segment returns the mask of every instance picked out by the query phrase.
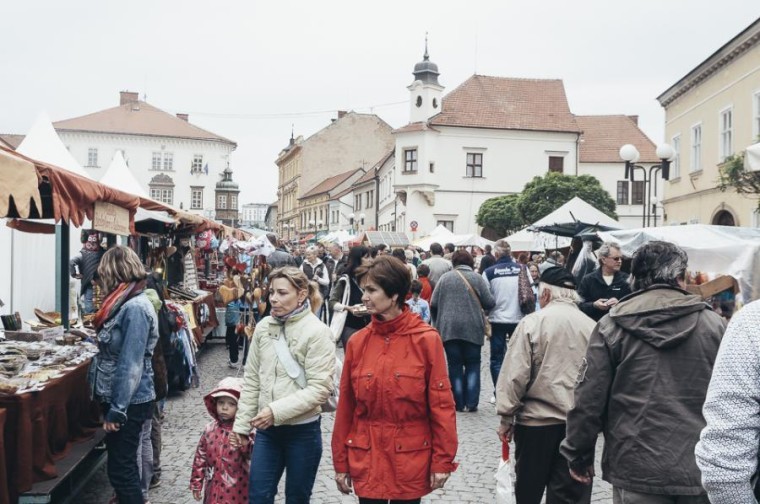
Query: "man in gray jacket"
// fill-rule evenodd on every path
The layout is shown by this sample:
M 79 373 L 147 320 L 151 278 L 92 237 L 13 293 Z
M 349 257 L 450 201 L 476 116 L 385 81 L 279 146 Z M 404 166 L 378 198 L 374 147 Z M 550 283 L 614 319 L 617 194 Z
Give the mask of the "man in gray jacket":
M 590 483 L 593 476 L 594 450 L 599 432 L 604 431 L 605 444 L 602 462 L 602 478 L 613 485 L 613 502 L 623 504 L 708 504 L 709 500 L 701 484 L 694 451 L 700 432 L 705 425 L 702 409 L 715 360 L 726 323 L 699 297 L 682 290 L 688 259 L 684 251 L 669 242 L 652 241 L 642 246 L 634 253 L 631 266 L 634 292 L 624 298 L 601 319 L 590 337 L 585 363 L 579 371 L 574 399 L 575 405 L 568 414 L 566 439 L 561 444 L 560 451 L 569 462 L 571 475 L 578 481 Z
M 546 489 L 547 502 L 575 504 L 590 503 L 591 486 L 572 480 L 558 446 L 565 436 L 565 425 L 567 413 L 573 402 L 573 389 L 578 369 L 584 357 L 588 340 L 595 326 L 594 321 L 579 310 L 574 276 L 563 267 L 553 267 L 544 271 L 539 280 L 539 302 L 542 309 L 523 318 L 512 335 L 508 351 L 501 369 L 496 389 L 496 409 L 501 418 L 499 437 L 506 442 L 514 436 L 516 445 L 515 460 L 516 477 L 515 496 L 520 503 L 539 503 Z

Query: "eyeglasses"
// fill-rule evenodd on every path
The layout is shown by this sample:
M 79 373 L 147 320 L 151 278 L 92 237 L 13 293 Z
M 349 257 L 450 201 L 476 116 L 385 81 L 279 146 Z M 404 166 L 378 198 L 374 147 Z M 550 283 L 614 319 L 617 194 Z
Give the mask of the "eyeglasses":
M 607 259 L 614 260 L 612 261 L 618 262 L 622 262 L 623 259 L 622 256 L 608 256 Z

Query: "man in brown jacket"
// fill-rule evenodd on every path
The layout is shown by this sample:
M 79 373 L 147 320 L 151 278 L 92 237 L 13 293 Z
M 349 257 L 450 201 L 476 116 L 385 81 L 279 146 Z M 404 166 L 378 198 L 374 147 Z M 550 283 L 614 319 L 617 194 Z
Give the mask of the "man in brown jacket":
M 548 503 L 590 503 L 591 488 L 573 480 L 568 473 L 566 464 L 559 452 L 559 446 L 565 435 L 566 416 L 573 403 L 573 390 L 579 368 L 585 355 L 588 339 L 596 323 L 579 309 L 574 276 L 565 268 L 553 267 L 544 271 L 539 280 L 539 302 L 542 309 L 523 318 L 510 339 L 510 345 L 499 375 L 496 392 L 496 406 L 501 422 L 498 432 L 502 441 L 510 440 L 514 433 L 516 448 L 516 476 L 515 495 L 519 504 L 539 504 L 546 489 Z

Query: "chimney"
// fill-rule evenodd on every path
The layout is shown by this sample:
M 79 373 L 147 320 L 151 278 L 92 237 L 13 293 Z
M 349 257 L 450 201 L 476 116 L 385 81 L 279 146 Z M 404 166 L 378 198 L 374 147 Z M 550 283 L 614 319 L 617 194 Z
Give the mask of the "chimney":
M 628 116 L 638 127 L 638 122 L 639 116 L 637 115 L 630 115 Z
M 340 119 L 344 117 L 347 113 L 347 111 L 342 110 L 338 110 L 338 117 L 336 118 Z
M 136 102 L 139 100 L 137 92 L 121 91 L 120 94 L 120 105 L 124 105 L 128 103 Z
M 185 113 L 177 113 L 176 116 L 180 119 L 186 122 L 189 122 L 189 114 Z

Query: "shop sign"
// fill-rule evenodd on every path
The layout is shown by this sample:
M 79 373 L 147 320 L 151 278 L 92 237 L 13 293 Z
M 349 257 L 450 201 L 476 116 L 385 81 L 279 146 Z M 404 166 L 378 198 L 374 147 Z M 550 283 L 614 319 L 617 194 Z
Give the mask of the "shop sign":
M 126 236 L 130 235 L 129 216 L 129 211 L 113 204 L 105 202 L 95 202 L 93 224 L 93 228 L 100 231 L 122 236 Z

